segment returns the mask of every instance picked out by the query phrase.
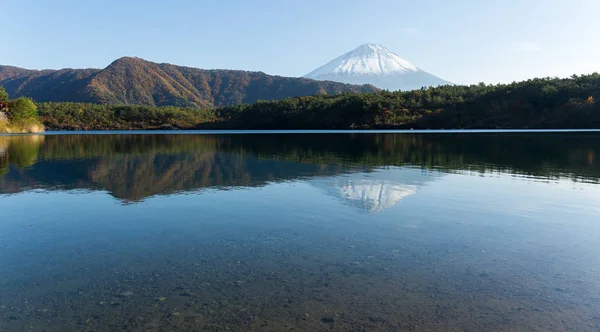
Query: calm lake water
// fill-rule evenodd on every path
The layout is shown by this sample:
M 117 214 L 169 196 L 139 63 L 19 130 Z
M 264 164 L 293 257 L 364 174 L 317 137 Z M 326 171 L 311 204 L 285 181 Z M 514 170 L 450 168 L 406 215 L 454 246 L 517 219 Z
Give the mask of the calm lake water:
M 485 331 L 600 331 L 600 133 L 363 134 L 179 135 L 175 134 L 4 136 L 0 140 L 0 331 Z

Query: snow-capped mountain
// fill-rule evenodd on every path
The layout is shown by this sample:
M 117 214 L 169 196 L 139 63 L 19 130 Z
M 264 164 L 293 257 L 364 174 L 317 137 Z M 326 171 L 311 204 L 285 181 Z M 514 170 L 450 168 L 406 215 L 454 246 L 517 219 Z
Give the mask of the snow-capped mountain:
M 408 90 L 419 89 L 423 87 L 443 85 L 451 83 L 422 70 L 381 45 L 373 44 L 365 44 L 337 58 L 309 73 L 303 77 L 319 80 L 326 80 L 354 84 L 371 84 L 379 88 L 389 90 Z

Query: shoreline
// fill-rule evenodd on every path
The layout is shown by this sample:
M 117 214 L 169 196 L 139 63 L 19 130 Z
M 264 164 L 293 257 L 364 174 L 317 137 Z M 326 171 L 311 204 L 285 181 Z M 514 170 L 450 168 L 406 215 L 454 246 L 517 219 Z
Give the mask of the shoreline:
M 18 133 L 0 133 L 0 136 L 16 136 L 39 135 L 100 135 L 123 134 L 135 134 L 139 135 L 146 134 L 180 134 L 184 135 L 203 134 L 207 135 L 214 134 L 385 134 L 389 133 L 404 134 L 477 134 L 496 133 L 500 134 L 519 133 L 600 133 L 600 128 L 598 129 L 433 129 L 429 130 L 417 129 L 413 130 L 367 129 L 362 130 L 356 129 L 345 130 L 307 129 L 296 130 L 252 129 L 248 130 L 244 129 L 234 130 L 227 129 L 219 130 L 193 130 L 189 129 L 147 130 L 143 129 L 137 130 L 92 130 L 88 131 L 80 130 L 49 130 L 40 132 Z

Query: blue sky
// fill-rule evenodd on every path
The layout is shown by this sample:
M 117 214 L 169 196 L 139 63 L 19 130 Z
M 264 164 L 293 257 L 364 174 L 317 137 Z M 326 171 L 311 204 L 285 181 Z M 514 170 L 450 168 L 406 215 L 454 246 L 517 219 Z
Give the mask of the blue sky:
M 5 47 L 0 53 L 0 64 L 36 69 L 49 68 L 103 68 L 121 56 L 137 56 L 151 61 L 172 63 L 192 67 L 255 70 L 286 76 L 301 76 L 334 58 L 364 43 L 379 43 L 423 69 L 452 82 L 466 84 L 481 82 L 493 83 L 547 76 L 566 76 L 600 71 L 600 0 L 456 0 L 450 1 L 358 0 L 307 0 L 299 1 L 277 0 L 173 0 L 169 1 L 143 0 L 53 0 L 0 0 L 3 14 L 2 37 Z

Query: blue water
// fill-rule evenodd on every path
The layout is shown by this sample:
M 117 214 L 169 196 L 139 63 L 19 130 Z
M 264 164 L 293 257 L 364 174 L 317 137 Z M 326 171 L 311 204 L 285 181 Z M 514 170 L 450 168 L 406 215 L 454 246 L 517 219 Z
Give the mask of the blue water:
M 600 151 L 600 133 L 491 133 L 442 135 L 405 133 L 229 135 L 122 134 L 114 135 L 61 135 L 0 137 L 0 331 L 12 331 L 534 331 L 600 331 L 600 168 L 595 157 Z

